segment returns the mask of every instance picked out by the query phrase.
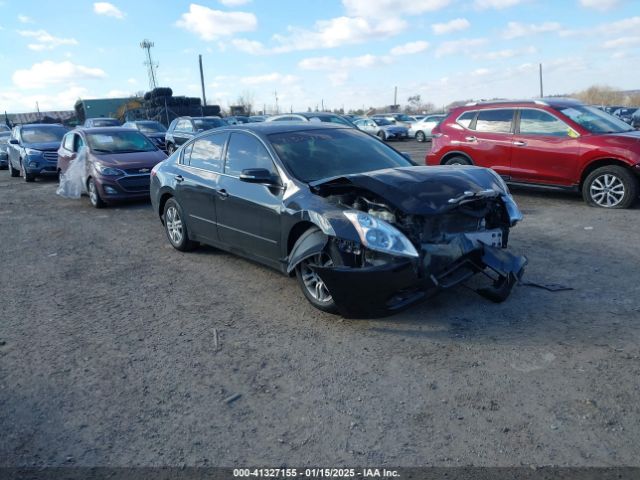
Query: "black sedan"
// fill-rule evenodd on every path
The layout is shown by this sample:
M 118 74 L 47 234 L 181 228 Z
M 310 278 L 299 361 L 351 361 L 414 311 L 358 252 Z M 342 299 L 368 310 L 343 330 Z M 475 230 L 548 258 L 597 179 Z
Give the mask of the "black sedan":
M 523 273 L 526 259 L 505 251 L 510 230 L 522 217 L 502 179 L 490 169 L 474 167 L 420 167 L 376 138 L 356 129 L 327 124 L 266 122 L 225 128 L 200 134 L 152 170 L 151 197 L 154 211 L 158 214 L 172 247 L 185 252 L 203 243 L 226 250 L 296 276 L 306 298 L 318 309 L 352 316 L 389 314 L 443 289 L 451 287 L 482 271 L 493 281 L 477 292 L 493 301 L 504 301 Z

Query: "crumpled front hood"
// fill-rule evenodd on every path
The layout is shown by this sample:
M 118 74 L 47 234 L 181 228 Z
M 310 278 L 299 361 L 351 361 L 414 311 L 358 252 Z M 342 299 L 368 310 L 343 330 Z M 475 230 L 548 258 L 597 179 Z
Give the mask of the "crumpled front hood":
M 355 187 L 367 190 L 386 200 L 393 206 L 408 214 L 421 215 L 439 214 L 456 207 L 455 203 L 449 203 L 450 199 L 458 198 L 466 192 L 479 192 L 490 189 L 502 194 L 506 193 L 493 172 L 486 168 L 471 166 L 446 166 L 438 167 L 416 166 L 381 170 L 316 181 L 310 184 L 311 190 L 322 196 Z
M 23 147 L 41 151 L 57 151 L 60 146 L 60 141 L 56 142 L 36 143 L 23 143 Z
M 127 153 L 113 154 L 100 154 L 92 153 L 93 158 L 103 164 L 111 167 L 127 169 L 134 168 L 150 168 L 166 158 L 166 156 L 161 150 L 153 150 L 155 151 Z

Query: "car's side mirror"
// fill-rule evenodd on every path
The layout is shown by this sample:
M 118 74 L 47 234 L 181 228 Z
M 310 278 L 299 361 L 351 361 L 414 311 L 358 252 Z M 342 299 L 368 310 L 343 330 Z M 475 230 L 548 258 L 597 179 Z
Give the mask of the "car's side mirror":
M 9 143 L 15 145 L 19 145 L 19 141 L 16 139 L 11 139 L 10 138 Z
M 248 183 L 260 184 L 275 187 L 280 187 L 281 185 L 280 179 L 267 169 L 259 168 L 253 169 L 244 169 L 241 174 L 239 178 L 242 181 Z

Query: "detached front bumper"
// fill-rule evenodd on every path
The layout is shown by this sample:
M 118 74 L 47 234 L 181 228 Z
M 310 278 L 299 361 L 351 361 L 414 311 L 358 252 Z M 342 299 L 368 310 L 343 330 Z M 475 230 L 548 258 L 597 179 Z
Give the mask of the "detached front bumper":
M 342 315 L 352 317 L 389 315 L 428 297 L 438 291 L 453 287 L 465 281 L 477 273 L 484 272 L 491 278 L 491 285 L 477 292 L 495 303 L 503 301 L 509 296 L 512 288 L 523 275 L 527 259 L 522 256 L 514 255 L 502 248 L 462 241 L 443 245 L 434 245 L 433 249 L 428 245 L 424 245 L 419 259 L 389 257 L 391 261 L 387 264 L 362 268 L 350 267 L 317 267 L 316 271 L 325 283 Z

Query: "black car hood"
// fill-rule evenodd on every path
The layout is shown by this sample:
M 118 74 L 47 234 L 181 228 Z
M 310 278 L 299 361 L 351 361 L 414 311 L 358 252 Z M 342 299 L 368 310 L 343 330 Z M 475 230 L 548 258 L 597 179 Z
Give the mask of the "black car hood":
M 485 168 L 470 166 L 448 166 L 438 167 L 417 166 L 381 170 L 320 180 L 309 184 L 313 192 L 322 196 L 345 192 L 354 188 L 367 190 L 386 200 L 390 204 L 408 214 L 421 215 L 439 214 L 456 207 L 456 203 L 449 200 L 458 198 L 466 192 L 477 193 L 486 190 L 493 190 L 501 194 L 506 193 L 495 174 Z
M 37 143 L 24 143 L 23 146 L 24 148 L 28 148 L 36 150 L 45 151 L 57 151 L 60 146 L 60 141 L 55 142 Z

